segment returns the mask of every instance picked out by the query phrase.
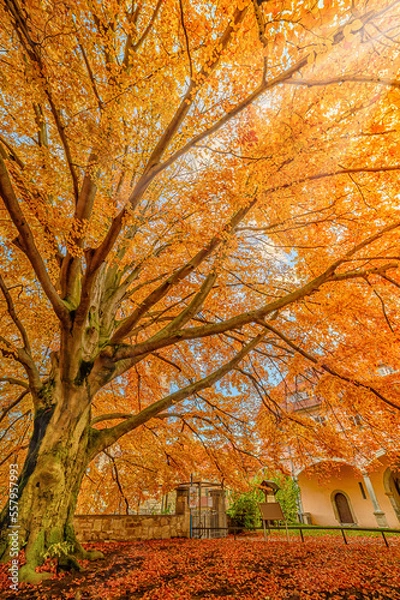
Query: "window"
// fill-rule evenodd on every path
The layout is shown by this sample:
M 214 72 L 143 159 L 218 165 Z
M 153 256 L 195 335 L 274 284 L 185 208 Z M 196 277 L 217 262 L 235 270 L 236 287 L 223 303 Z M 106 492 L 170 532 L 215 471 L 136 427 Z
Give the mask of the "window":
M 308 393 L 305 391 L 298 391 L 292 394 L 288 397 L 288 401 L 292 403 L 300 402 L 309 398 Z
M 362 419 L 361 415 L 357 414 L 356 415 L 350 416 L 349 419 L 353 425 L 360 426 L 362 423 Z
M 362 482 L 358 482 L 359 487 L 362 495 L 363 499 L 367 499 L 366 493 Z
M 391 366 L 382 364 L 378 367 L 378 371 L 379 375 L 384 376 L 389 375 L 395 372 L 393 368 Z
M 313 417 L 313 418 L 315 422 L 322 425 L 325 424 L 326 420 L 326 417 L 318 415 L 317 415 Z

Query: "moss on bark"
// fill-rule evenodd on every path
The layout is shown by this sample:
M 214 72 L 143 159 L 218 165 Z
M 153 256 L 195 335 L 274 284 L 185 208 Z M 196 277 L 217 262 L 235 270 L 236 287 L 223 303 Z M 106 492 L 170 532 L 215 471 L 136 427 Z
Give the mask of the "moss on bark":
M 86 383 L 86 378 L 92 367 L 90 361 L 81 364 L 80 377 L 77 384 L 69 382 L 61 384 L 59 379 L 60 386 L 53 384 L 46 387 L 46 398 L 41 398 L 35 415 L 33 432 L 24 466 L 19 481 L 19 508 L 18 521 L 20 537 L 20 547 L 25 549 L 26 563 L 20 570 L 21 581 L 37 583 L 52 576 L 48 573 L 36 573 L 36 567 L 41 566 L 47 556 L 58 559 L 60 570 L 80 570 L 78 559 L 94 559 L 103 557 L 100 552 L 86 552 L 76 538 L 73 526 L 73 518 L 82 479 L 88 464 L 93 457 L 93 451 L 90 444 L 90 400 Z M 8 534 L 9 516 L 7 504 L 1 513 L 0 522 L 0 556 L 9 561 L 9 538 Z

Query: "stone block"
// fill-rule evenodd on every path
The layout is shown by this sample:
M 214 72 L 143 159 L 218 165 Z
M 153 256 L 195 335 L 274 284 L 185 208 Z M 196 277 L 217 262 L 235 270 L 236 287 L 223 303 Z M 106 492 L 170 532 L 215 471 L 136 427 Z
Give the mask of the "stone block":
M 178 515 L 128 515 L 124 516 L 108 515 L 78 516 L 74 518 L 74 523 L 77 536 L 80 541 L 97 541 L 116 540 L 121 541 L 128 540 L 167 539 L 173 537 L 189 537 L 189 512 L 185 510 L 184 514 Z
M 113 518 L 111 521 L 110 526 L 113 530 L 117 530 L 120 529 L 123 524 L 120 519 Z
M 166 526 L 161 527 L 161 538 L 163 539 L 167 539 L 171 537 L 171 529 L 168 525 L 164 525 Z

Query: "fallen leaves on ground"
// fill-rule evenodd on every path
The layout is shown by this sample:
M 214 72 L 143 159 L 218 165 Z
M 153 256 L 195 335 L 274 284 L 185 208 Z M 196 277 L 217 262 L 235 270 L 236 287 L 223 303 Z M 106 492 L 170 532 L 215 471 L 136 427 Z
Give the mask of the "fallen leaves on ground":
M 83 561 L 84 571 L 78 574 L 59 575 L 39 586 L 20 584 L 18 593 L 8 591 L 7 565 L 2 565 L 0 571 L 0 595 L 5 600 L 91 599 L 116 600 L 140 599 L 147 600 L 207 600 L 240 598 L 244 600 L 359 600 L 363 599 L 392 600 L 400 599 L 400 539 L 390 538 L 390 547 L 386 548 L 380 539 L 354 538 L 346 547 L 339 539 L 328 537 L 308 540 L 303 543 L 292 539 L 290 544 L 275 537 L 266 542 L 258 539 L 244 539 L 190 540 L 184 539 L 95 544 L 105 555 L 104 559 L 94 562 Z

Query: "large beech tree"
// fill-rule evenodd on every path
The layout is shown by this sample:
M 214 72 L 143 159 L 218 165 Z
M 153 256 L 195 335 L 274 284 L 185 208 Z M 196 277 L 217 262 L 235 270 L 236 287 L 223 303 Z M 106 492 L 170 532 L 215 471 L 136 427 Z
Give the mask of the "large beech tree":
M 82 479 L 91 461 L 126 435 L 160 416 L 164 426 L 190 412 L 191 401 L 198 403 L 190 418 L 201 420 L 201 401 L 209 410 L 207 429 L 240 405 L 252 420 L 260 400 L 269 415 L 263 431 L 274 437 L 279 402 L 267 391 L 283 375 L 310 368 L 343 404 L 352 388 L 362 400 L 357 410 L 378 414 L 381 424 L 395 423 L 399 403 L 395 380 L 375 376 L 380 363 L 397 369 L 399 262 L 399 66 L 400 2 L 391 0 L 255 1 L 151 0 L 79 0 L 59 2 L 2 0 L 0 44 L 1 82 L 0 193 L 2 201 L 0 219 L 2 410 L 0 417 L 7 431 L 19 432 L 5 464 L 24 446 L 30 414 L 34 422 L 19 483 L 20 540 L 28 561 L 19 575 L 30 582 L 45 576 L 34 572 L 49 545 L 69 541 L 76 556 L 86 555 L 74 538 L 72 520 Z M 7 559 L 7 505 L 2 513 L 3 555 Z

